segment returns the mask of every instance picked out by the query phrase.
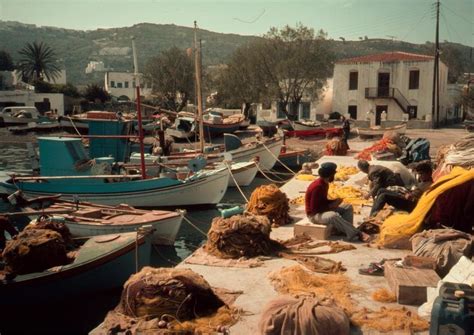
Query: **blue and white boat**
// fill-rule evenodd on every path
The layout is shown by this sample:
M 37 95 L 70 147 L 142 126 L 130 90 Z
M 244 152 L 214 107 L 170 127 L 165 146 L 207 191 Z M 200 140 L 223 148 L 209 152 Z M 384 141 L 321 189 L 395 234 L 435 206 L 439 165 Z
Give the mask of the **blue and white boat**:
M 0 174 L 0 192 L 11 194 L 18 190 L 31 197 L 60 194 L 62 200 L 77 200 L 106 205 L 113 205 L 126 204 L 136 207 L 163 207 L 214 204 L 219 203 L 226 191 L 229 179 L 229 171 L 225 168 L 201 171 L 182 179 L 167 177 L 158 177 L 146 179 L 142 179 L 141 175 L 113 174 L 112 167 L 115 160 L 113 157 L 98 157 L 90 159 L 81 140 L 76 138 L 46 137 L 38 138 L 40 153 L 40 176 L 16 176 L 6 173 Z

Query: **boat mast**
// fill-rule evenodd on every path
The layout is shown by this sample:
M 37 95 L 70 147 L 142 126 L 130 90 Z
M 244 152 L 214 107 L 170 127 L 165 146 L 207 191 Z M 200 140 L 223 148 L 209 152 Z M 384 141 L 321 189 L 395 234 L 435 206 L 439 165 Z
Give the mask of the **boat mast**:
M 135 39 L 133 36 L 132 41 L 133 60 L 134 64 L 134 74 L 136 86 L 136 97 L 137 113 L 138 119 L 139 139 L 140 147 L 141 169 L 142 179 L 146 179 L 146 174 L 144 154 L 144 138 L 142 124 L 141 104 L 140 93 L 140 80 L 138 72 L 137 57 L 135 45 Z
M 196 90 L 198 106 L 198 113 L 199 133 L 200 147 L 199 149 L 202 154 L 204 151 L 204 133 L 203 120 L 202 101 L 201 78 L 201 50 L 198 46 L 197 39 L 197 23 L 198 22 L 194 21 L 194 45 L 195 63 L 196 85 Z

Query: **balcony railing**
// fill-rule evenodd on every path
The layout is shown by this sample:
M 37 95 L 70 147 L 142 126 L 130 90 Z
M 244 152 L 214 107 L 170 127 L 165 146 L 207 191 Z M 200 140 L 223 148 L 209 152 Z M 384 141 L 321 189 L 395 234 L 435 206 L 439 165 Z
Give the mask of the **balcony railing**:
M 374 99 L 378 98 L 385 99 L 394 99 L 396 102 L 405 113 L 407 113 L 410 105 L 408 101 L 400 91 L 399 89 L 392 87 L 372 87 L 365 89 L 365 97 L 368 99 Z

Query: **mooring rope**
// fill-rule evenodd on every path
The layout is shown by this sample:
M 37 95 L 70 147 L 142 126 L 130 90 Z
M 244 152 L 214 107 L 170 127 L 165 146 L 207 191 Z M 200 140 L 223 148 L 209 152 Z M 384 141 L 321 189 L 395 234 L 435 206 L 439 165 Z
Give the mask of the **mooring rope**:
M 261 169 L 258 163 L 256 163 L 257 168 L 262 175 L 268 180 L 274 183 L 281 183 L 279 184 L 286 182 L 284 181 L 278 181 L 271 178 Z
M 274 154 L 273 153 L 265 144 L 266 143 L 261 142 L 261 143 L 266 150 L 278 161 L 281 165 L 294 175 L 296 175 L 296 173 L 292 170 L 285 164 Z
M 78 131 L 78 130 L 74 122 L 70 116 L 67 116 L 67 117 L 70 121 L 73 127 L 77 133 L 81 138 L 82 140 L 83 138 L 82 134 Z
M 204 236 L 207 238 L 207 233 L 206 233 L 198 227 L 191 222 L 185 215 L 183 215 L 183 219 L 194 228 Z
M 225 161 L 224 162 L 229 172 L 231 177 L 233 180 L 235 185 L 246 202 L 247 203 L 249 202 L 248 198 L 247 198 L 233 175 L 229 162 Z

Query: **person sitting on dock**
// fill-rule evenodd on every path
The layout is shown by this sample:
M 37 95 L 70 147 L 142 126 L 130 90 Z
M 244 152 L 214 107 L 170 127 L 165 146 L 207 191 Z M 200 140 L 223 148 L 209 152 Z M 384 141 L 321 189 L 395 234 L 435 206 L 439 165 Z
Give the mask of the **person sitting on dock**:
M 328 162 L 322 164 L 318 170 L 319 178 L 312 182 L 306 190 L 305 199 L 305 208 L 308 219 L 315 224 L 331 224 L 337 230 L 342 232 L 346 235 L 348 240 L 353 240 L 355 237 L 362 241 L 367 241 L 370 237 L 353 226 L 353 209 L 351 204 L 342 204 L 342 199 L 328 200 L 329 183 L 333 182 L 337 167 L 335 163 Z
M 430 187 L 433 182 L 432 175 L 432 167 L 430 162 L 421 162 L 414 169 L 418 176 L 417 184 L 410 190 L 401 187 L 397 187 L 394 189 L 391 187 L 379 189 L 374 201 L 370 214 L 370 216 L 374 216 L 387 204 L 392 206 L 396 209 L 411 212 L 416 206 L 421 195 Z
M 358 163 L 359 170 L 367 174 L 369 181 L 369 194 L 374 198 L 376 197 L 379 190 L 391 186 L 405 186 L 399 174 L 393 172 L 388 168 L 383 166 L 377 165 L 371 165 L 365 160 L 360 160 Z

